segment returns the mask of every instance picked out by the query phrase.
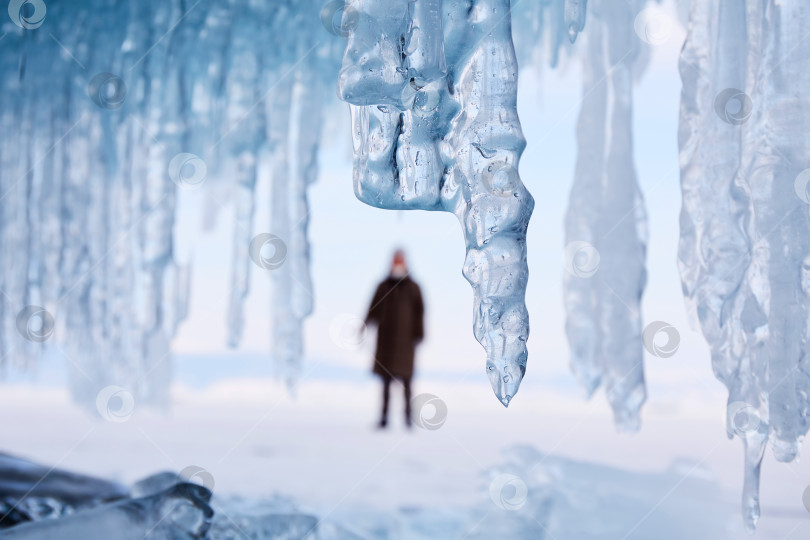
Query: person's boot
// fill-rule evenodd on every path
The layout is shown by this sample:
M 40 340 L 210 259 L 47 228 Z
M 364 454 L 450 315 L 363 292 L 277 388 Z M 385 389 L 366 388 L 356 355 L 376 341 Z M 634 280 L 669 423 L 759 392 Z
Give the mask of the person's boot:
M 384 418 L 380 420 L 380 421 L 377 425 L 377 429 L 380 430 L 386 429 L 387 425 L 387 419 Z

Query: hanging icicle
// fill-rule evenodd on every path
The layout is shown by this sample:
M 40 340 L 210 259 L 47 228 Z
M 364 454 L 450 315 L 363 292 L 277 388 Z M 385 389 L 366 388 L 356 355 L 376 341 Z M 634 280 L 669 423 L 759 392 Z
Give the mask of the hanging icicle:
M 638 38 L 633 29 L 636 12 L 634 4 L 608 5 L 602 0 L 591 0 L 587 38 L 587 50 L 583 56 L 583 98 L 577 130 L 578 153 L 575 176 L 566 217 L 565 279 L 566 331 L 571 349 L 571 365 L 589 397 L 603 384 L 619 430 L 636 431 L 640 425 L 640 409 L 646 398 L 643 371 L 640 302 L 645 283 L 646 213 L 636 177 L 633 159 L 632 126 L 633 65 L 638 52 Z
M 808 257 L 810 250 L 810 216 L 808 212 L 807 167 L 810 158 L 803 137 L 810 100 L 794 89 L 802 87 L 810 60 L 810 44 L 803 38 L 810 16 L 803 2 L 723 1 L 716 3 L 692 2 L 687 41 L 681 56 L 682 91 L 680 137 L 683 202 L 679 259 L 684 292 L 694 318 L 710 346 L 714 373 L 729 389 L 727 432 L 742 439 L 745 450 L 745 481 L 742 505 L 746 528 L 753 532 L 759 516 L 759 477 L 761 461 L 768 441 L 778 461 L 792 461 L 797 455 L 800 441 L 808 430 L 810 374 L 807 367 L 808 325 Z
M 464 230 L 467 252 L 463 273 L 474 289 L 474 334 L 487 352 L 486 370 L 495 394 L 506 407 L 513 398 L 526 371 L 528 318 L 524 300 L 528 271 L 526 264 L 526 231 L 534 202 L 518 176 L 518 162 L 525 145 L 516 109 L 517 66 L 511 35 L 510 4 L 509 0 L 476 0 L 468 4 L 428 0 L 350 1 L 347 5 L 355 15 L 340 76 L 339 93 L 351 106 L 354 144 L 354 187 L 359 199 L 374 206 L 390 209 L 445 210 L 456 214 Z

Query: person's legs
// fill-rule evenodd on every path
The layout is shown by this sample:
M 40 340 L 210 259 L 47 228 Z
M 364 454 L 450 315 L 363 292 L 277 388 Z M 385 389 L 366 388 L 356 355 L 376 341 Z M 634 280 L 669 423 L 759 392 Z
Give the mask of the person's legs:
M 387 423 L 387 417 L 389 404 L 391 377 L 384 374 L 382 377 L 383 387 L 383 395 L 382 412 L 381 419 L 379 425 L 381 427 L 386 427 Z
M 411 382 L 410 378 L 403 378 L 402 382 L 404 390 L 405 408 L 405 419 L 406 425 L 409 429 L 412 423 L 411 418 Z

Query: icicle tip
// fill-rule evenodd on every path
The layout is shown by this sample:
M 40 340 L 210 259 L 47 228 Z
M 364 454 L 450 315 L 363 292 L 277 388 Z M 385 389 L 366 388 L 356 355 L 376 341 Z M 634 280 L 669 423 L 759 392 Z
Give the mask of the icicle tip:
M 505 368 L 501 371 L 497 369 L 491 364 L 487 366 L 487 371 L 493 391 L 500 402 L 507 408 L 518 390 L 523 377 L 524 368 L 519 370 L 519 373 L 515 373 L 515 369 Z

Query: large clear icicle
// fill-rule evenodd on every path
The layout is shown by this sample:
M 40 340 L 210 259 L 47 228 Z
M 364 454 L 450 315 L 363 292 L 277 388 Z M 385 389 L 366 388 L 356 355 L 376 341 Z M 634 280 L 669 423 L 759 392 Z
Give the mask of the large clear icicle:
M 264 52 L 255 46 L 262 32 L 261 21 L 266 19 L 267 13 L 259 12 L 255 7 L 238 15 L 233 22 L 241 29 L 234 34 L 229 49 L 227 80 L 228 101 L 224 131 L 228 135 L 222 143 L 227 149 L 226 155 L 229 162 L 225 169 L 234 173 L 234 234 L 231 268 L 231 294 L 228 315 L 228 341 L 230 346 L 235 347 L 239 344 L 244 326 L 244 303 L 249 291 L 250 270 L 252 265 L 249 252 L 253 229 L 253 218 L 256 204 L 255 191 L 260 163 L 260 153 L 264 146 L 266 134 L 266 120 L 262 110 L 255 111 L 256 104 L 260 102 L 268 82 L 266 78 Z
M 603 0 L 592 0 L 587 33 L 587 51 L 583 59 L 583 98 L 577 130 L 578 152 L 575 176 L 566 217 L 566 235 L 564 292 L 567 315 L 566 331 L 571 349 L 571 365 L 589 397 L 603 383 L 619 429 L 634 431 L 640 426 L 639 412 L 646 396 L 643 372 L 640 302 L 645 283 L 646 215 L 633 164 L 632 125 L 633 64 L 637 54 L 638 38 L 632 30 L 636 13 L 633 5 L 608 3 Z
M 354 190 L 360 200 L 380 208 L 439 210 L 454 212 L 463 226 L 467 250 L 463 273 L 474 289 L 474 334 L 487 351 L 486 370 L 495 394 L 506 407 L 513 398 L 526 371 L 528 320 L 524 299 L 528 270 L 526 264 L 526 231 L 534 202 L 518 176 L 518 163 L 525 144 L 516 110 L 517 64 L 511 36 L 510 5 L 509 0 L 478 0 L 468 3 L 429 0 L 374 2 L 350 0 L 347 5 L 357 19 L 350 33 L 339 82 L 339 95 L 351 105 L 354 152 Z
M 801 134 L 805 133 L 810 99 L 794 90 L 806 82 L 810 48 L 803 38 L 810 16 L 801 2 L 750 1 L 743 3 L 729 0 L 715 5 L 692 2 L 687 41 L 681 59 L 683 86 L 680 133 L 683 203 L 680 263 L 685 292 L 711 349 L 714 372 L 729 390 L 727 431 L 742 438 L 745 449 L 745 479 L 742 505 L 745 525 L 752 532 L 759 516 L 758 488 L 761 461 L 768 440 L 778 461 L 791 461 L 798 453 L 799 443 L 808 430 L 808 313 L 808 256 L 810 252 L 807 177 L 808 151 Z

